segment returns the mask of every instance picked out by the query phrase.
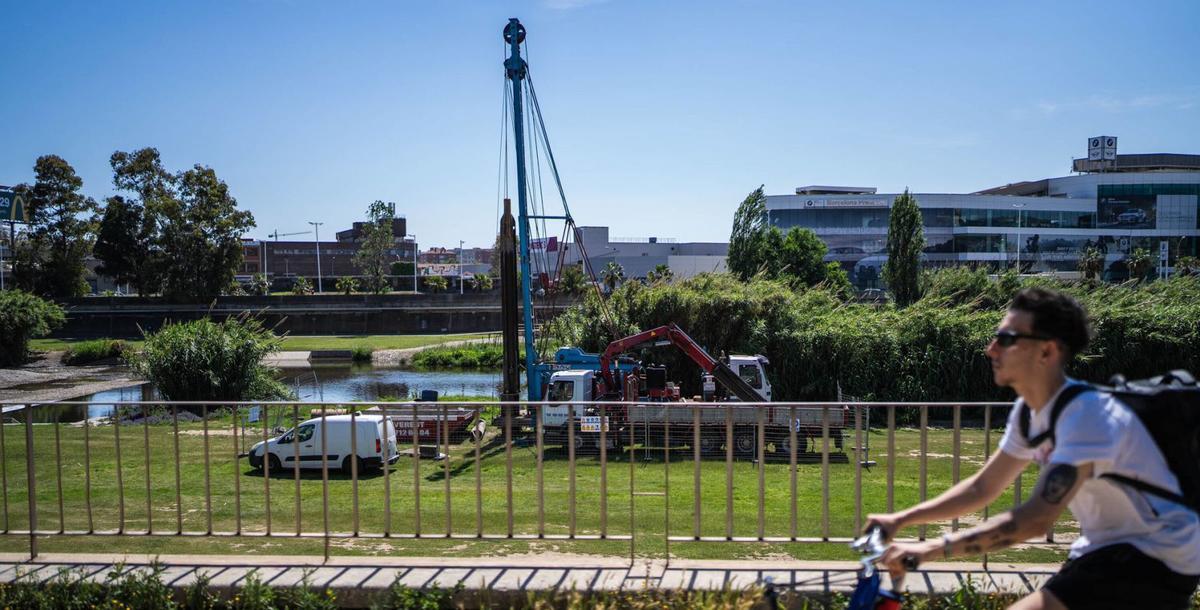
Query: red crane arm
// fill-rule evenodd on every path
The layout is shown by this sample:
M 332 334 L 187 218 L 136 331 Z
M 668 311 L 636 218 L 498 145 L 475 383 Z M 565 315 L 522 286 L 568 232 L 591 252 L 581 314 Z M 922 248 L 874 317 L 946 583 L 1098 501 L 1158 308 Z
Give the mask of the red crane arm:
M 682 351 L 706 372 L 711 373 L 718 363 L 702 348 L 676 325 L 672 323 L 616 340 L 609 344 L 600 357 L 600 372 L 606 386 L 606 391 L 613 391 L 618 387 L 612 376 L 611 363 L 618 356 L 643 344 L 663 340 L 668 341 Z

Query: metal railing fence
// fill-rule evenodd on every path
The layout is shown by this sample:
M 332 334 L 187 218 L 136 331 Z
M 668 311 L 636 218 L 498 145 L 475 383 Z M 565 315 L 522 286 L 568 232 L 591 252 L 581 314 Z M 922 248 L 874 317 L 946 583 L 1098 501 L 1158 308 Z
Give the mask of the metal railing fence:
M 810 543 L 847 541 L 860 531 L 869 513 L 891 511 L 933 496 L 978 469 L 996 448 L 1009 405 L 993 403 L 923 404 L 879 403 L 597 403 L 570 409 L 562 405 L 489 402 L 323 403 L 294 402 L 218 403 L 147 401 L 98 406 L 77 401 L 5 407 L 6 423 L 0 427 L 0 534 L 27 537 L 30 556 L 37 556 L 39 537 L 118 536 L 280 537 L 322 539 L 328 556 L 331 538 L 628 540 L 633 558 L 638 540 L 666 546 L 700 542 Z M 984 519 L 1021 502 L 1021 477 L 1007 493 L 972 519 Z M 930 535 L 930 527 L 959 529 L 960 520 L 916 529 L 917 539 Z

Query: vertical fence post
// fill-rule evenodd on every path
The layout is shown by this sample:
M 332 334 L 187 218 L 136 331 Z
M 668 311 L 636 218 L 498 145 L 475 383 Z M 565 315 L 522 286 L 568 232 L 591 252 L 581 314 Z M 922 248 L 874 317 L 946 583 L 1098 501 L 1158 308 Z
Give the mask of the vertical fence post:
M 990 459 L 991 453 L 991 405 L 984 407 L 984 464 Z M 989 517 L 989 505 L 983 506 L 983 519 L 986 523 Z M 988 554 L 984 553 L 982 559 L 983 568 L 987 571 L 988 563 Z
M 272 519 L 270 485 L 271 478 L 270 459 L 268 430 L 269 420 L 269 405 L 263 403 L 260 407 L 260 421 L 262 428 L 262 469 L 264 484 L 264 504 L 265 530 L 268 537 L 272 534 Z
M 481 456 L 482 428 L 477 428 L 474 438 L 474 454 L 475 462 L 474 466 L 476 493 L 475 498 L 476 520 L 476 536 L 482 538 L 483 534 L 482 484 L 481 465 Z M 478 406 L 475 410 L 475 419 L 477 423 L 482 423 L 482 411 Z
M 854 468 L 854 508 L 853 535 L 857 534 L 862 528 L 863 499 L 862 484 L 862 470 L 865 459 L 863 440 L 862 411 L 863 407 L 855 404 L 854 411 L 855 445 Z
M 349 458 L 351 479 L 352 523 L 352 535 L 356 538 L 359 534 L 359 522 L 358 487 L 359 465 L 358 434 L 357 409 L 352 406 L 350 406 L 350 415 L 351 453 Z
M 575 405 L 568 403 L 566 407 L 567 415 L 568 459 L 568 534 L 570 538 L 574 538 L 576 521 L 576 470 L 575 466 L 576 454 L 575 444 L 576 440 L 575 423 Z
M 301 488 L 299 432 L 300 421 L 298 415 L 299 404 L 293 403 L 292 408 L 293 423 L 292 434 L 293 456 L 293 474 L 295 489 L 295 518 L 296 536 L 299 537 L 302 532 L 302 503 Z
M 420 443 L 419 439 L 420 427 L 419 406 L 415 401 L 412 406 L 412 427 L 411 427 L 413 451 L 413 478 L 414 518 L 414 535 L 419 538 L 421 535 L 421 512 L 420 489 Z
M 506 531 L 508 538 L 512 538 L 514 534 L 514 518 L 513 514 L 514 508 L 512 471 L 513 450 L 512 435 L 512 408 L 506 405 L 504 409 L 504 425 L 505 447 L 506 473 Z M 534 408 L 541 409 L 541 403 Z
M 0 421 L 0 494 L 2 494 L 3 514 L 4 525 L 3 528 L 4 533 L 8 533 L 10 530 L 9 509 L 8 502 L 7 468 L 8 461 L 5 441 L 4 424 Z M 86 436 L 87 432 L 85 426 L 85 456 L 87 451 Z M 90 507 L 89 509 L 89 518 L 90 516 Z
M 765 536 L 765 427 L 764 420 L 766 407 L 760 406 L 755 407 L 756 415 L 756 457 L 758 462 L 757 477 L 758 496 L 757 501 L 757 538 L 761 541 Z
M 922 503 L 927 499 L 928 442 L 928 407 L 923 405 L 920 408 L 920 450 L 919 473 L 919 499 Z M 925 540 L 926 536 L 927 526 L 923 523 L 919 528 L 918 536 L 920 540 Z
M 56 482 L 59 523 L 59 534 L 65 533 L 65 519 L 62 467 L 61 438 L 60 428 L 57 414 L 55 414 L 53 423 L 55 443 L 55 458 Z
M 206 531 L 207 535 L 211 536 L 213 532 L 213 523 L 211 487 L 210 460 L 209 441 L 208 406 L 206 403 L 202 408 L 203 436 L 204 473 L 205 487 L 206 525 Z M 119 420 L 117 425 L 119 428 Z
M 242 531 L 241 509 L 240 474 L 240 466 L 238 434 L 238 429 L 240 422 L 240 414 L 238 406 L 234 405 L 232 409 L 231 428 L 233 445 L 232 464 L 233 465 L 234 489 L 235 534 L 240 535 Z M 147 479 L 148 491 L 149 489 L 149 475 Z
M 956 485 L 960 479 L 961 438 L 961 406 L 956 404 L 953 408 L 953 434 L 952 467 L 952 485 Z M 957 532 L 959 527 L 959 521 L 957 517 L 952 520 L 952 531 Z
M 179 442 L 180 436 L 178 422 L 178 409 L 177 405 L 171 404 L 172 418 L 172 428 L 174 459 L 175 489 L 176 521 L 176 534 L 181 535 L 183 531 L 182 523 L 183 521 L 183 513 L 182 504 L 180 450 Z M 89 530 L 91 530 L 90 523 L 90 503 L 89 506 Z
M 789 450 L 790 522 L 790 538 L 794 541 L 798 536 L 798 470 L 797 466 L 798 438 L 797 430 L 798 424 L 796 417 L 796 408 L 793 404 L 789 409 L 788 431 L 789 437 Z
M 693 537 L 698 540 L 701 536 L 701 444 L 700 413 L 699 407 L 693 407 L 693 492 L 694 496 L 693 505 Z
M 545 507 L 544 484 L 544 412 L 541 404 L 532 405 L 535 415 L 536 476 L 537 512 L 537 534 L 540 539 L 545 537 Z
M 384 508 L 383 517 L 384 521 L 383 534 L 385 538 L 390 537 L 391 533 L 391 510 L 390 473 L 392 448 L 397 443 L 395 427 L 389 415 L 387 403 L 380 403 L 383 420 L 383 432 L 386 436 L 383 441 L 382 452 L 382 469 L 384 481 Z
M 31 560 L 36 559 L 38 552 L 38 545 L 36 536 L 37 522 L 36 479 L 34 464 L 34 455 L 32 421 L 34 404 L 26 404 L 25 409 L 25 444 L 29 516 L 29 544 Z
M 887 452 L 888 456 L 887 475 L 886 493 L 887 497 L 887 512 L 891 513 L 895 511 L 894 504 L 894 488 L 895 468 L 897 459 L 895 443 L 896 413 L 896 406 L 888 406 L 887 425 Z
M 602 539 L 607 537 L 607 443 L 608 419 L 605 405 L 602 402 L 599 406 L 600 420 L 599 452 L 600 458 L 600 536 Z
M 446 535 L 447 538 L 452 537 L 452 520 L 451 475 L 451 459 L 449 433 L 448 406 L 443 404 L 441 409 L 442 421 L 442 438 L 445 454 L 443 467 L 444 479 Z
M 733 539 L 733 508 L 734 504 L 733 495 L 733 471 L 734 437 L 733 414 L 732 406 L 726 406 L 725 430 L 726 434 L 726 458 L 725 462 L 726 468 L 725 536 L 728 541 Z
M 94 526 L 92 510 L 91 493 L 90 437 L 90 422 L 86 415 L 86 406 L 85 409 L 85 417 L 83 425 L 84 465 L 85 476 L 84 495 L 87 524 L 87 532 L 90 534 L 94 532 Z M 7 499 L 5 499 L 5 532 L 8 528 L 7 521 Z M 4 484 L 6 488 L 6 480 Z
M 830 539 L 830 432 L 829 409 L 828 405 L 822 405 L 822 444 L 821 467 L 822 490 L 821 525 L 822 539 L 826 540 Z

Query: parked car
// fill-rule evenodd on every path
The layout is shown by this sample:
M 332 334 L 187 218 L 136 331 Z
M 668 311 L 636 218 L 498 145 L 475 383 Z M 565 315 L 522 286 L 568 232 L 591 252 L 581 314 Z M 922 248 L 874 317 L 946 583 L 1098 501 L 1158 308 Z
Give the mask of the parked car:
M 1131 208 L 1119 214 L 1117 218 L 1119 223 L 1124 224 L 1133 224 L 1145 222 L 1147 219 L 1146 211 L 1138 208 Z
M 397 461 L 396 431 L 392 422 L 379 415 L 356 415 L 352 421 L 357 435 L 351 435 L 352 415 L 331 415 L 324 418 L 313 418 L 275 438 L 254 444 L 248 457 L 251 468 L 263 469 L 264 444 L 266 448 L 268 468 L 273 471 L 293 469 L 298 462 L 300 468 L 322 469 L 322 434 L 325 433 L 325 449 L 330 470 L 339 468 L 346 473 L 352 473 L 354 454 L 358 456 L 358 472 L 381 468 L 385 459 L 389 464 Z

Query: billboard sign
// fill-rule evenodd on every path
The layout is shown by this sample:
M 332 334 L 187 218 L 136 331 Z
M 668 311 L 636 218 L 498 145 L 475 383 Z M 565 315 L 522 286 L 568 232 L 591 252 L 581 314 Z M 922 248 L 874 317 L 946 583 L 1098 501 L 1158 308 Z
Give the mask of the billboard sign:
M 805 199 L 804 204 L 804 208 L 862 208 L 866 207 L 877 208 L 889 207 L 889 201 L 885 196 L 884 198 L 870 199 L 863 198 L 857 199 L 849 199 L 815 198 Z
M 10 190 L 0 190 L 0 221 L 27 222 L 25 203 L 23 198 Z

